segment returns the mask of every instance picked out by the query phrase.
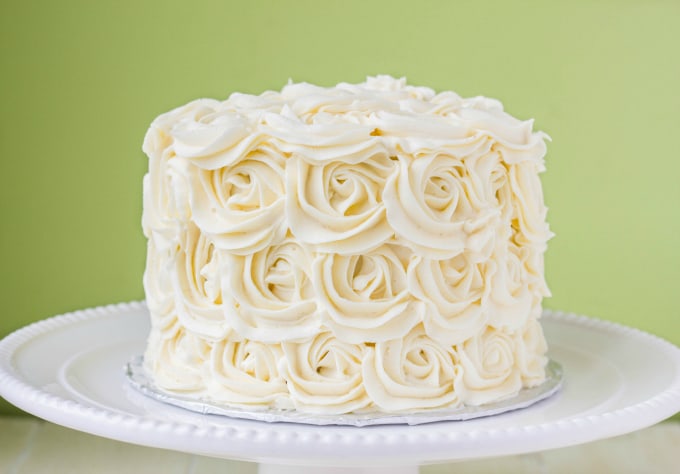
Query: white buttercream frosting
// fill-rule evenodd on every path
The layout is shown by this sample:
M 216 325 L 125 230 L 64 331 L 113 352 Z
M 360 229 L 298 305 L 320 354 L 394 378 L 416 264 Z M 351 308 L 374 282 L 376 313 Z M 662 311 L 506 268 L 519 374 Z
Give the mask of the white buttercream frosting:
M 487 403 L 511 397 L 524 387 L 538 385 L 545 379 L 546 345 L 540 324 L 541 300 L 550 294 L 544 281 L 543 256 L 550 234 L 539 176 L 544 169 L 545 134 L 533 131 L 533 123 L 509 116 L 498 101 L 482 97 L 462 98 L 454 93 L 407 85 L 406 80 L 378 75 L 361 84 L 341 84 L 328 88 L 302 83 L 258 95 L 234 94 L 227 100 L 200 99 L 158 117 L 147 132 L 143 148 L 149 159 L 149 171 L 144 180 L 143 230 L 149 241 L 144 284 L 153 325 L 144 362 L 155 383 L 161 388 L 228 405 L 258 409 L 272 407 L 331 414 L 365 411 L 402 412 Z

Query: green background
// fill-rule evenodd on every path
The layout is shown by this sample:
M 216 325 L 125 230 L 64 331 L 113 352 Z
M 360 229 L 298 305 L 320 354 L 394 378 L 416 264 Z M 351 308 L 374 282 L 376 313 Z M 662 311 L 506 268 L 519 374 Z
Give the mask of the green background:
M 680 123 L 680 2 L 522 2 L 348 1 L 338 2 L 224 2 L 116 1 L 3 2 L 0 17 L 1 78 L 0 171 L 1 337 L 33 321 L 74 309 L 144 298 L 141 283 L 146 246 L 141 230 L 141 180 L 148 164 L 140 146 L 148 125 L 156 115 L 198 97 L 226 98 L 233 91 L 256 93 L 281 87 L 290 79 L 332 85 L 340 81 L 360 82 L 368 75 L 383 73 L 407 77 L 410 83 L 455 91 L 464 96 L 484 95 L 501 99 L 509 112 L 521 118 L 536 118 L 536 127 L 552 135 L 543 182 L 554 237 L 546 258 L 546 274 L 554 295 L 545 306 L 612 320 L 646 330 L 680 345 L 680 155 L 676 147 Z M 14 412 L 6 403 L 0 410 Z

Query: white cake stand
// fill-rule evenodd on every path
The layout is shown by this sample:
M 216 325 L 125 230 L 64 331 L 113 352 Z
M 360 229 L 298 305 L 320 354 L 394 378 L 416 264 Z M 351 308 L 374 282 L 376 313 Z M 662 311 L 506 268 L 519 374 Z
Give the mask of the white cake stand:
M 395 425 L 364 427 L 320 426 L 240 420 L 210 415 L 201 415 L 154 401 L 129 388 L 122 369 L 132 356 L 143 353 L 148 327 L 148 313 L 143 303 L 131 303 L 79 311 L 31 324 L 0 341 L 0 395 L 21 409 L 52 422 L 78 430 L 126 442 L 208 456 L 259 462 L 261 474 L 317 472 L 322 465 L 324 473 L 367 472 L 416 473 L 419 465 L 525 453 L 568 446 L 622 434 L 652 425 L 680 411 L 680 349 L 656 337 L 615 324 L 547 310 L 543 322 L 550 349 L 550 357 L 562 364 L 566 377 L 560 393 L 526 409 L 462 422 L 442 422 L 413 426 Z

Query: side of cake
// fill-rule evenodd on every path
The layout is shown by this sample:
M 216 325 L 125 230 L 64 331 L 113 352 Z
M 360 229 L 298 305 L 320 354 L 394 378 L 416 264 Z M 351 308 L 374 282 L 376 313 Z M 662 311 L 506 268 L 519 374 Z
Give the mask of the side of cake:
M 451 92 L 436 93 L 429 88 L 408 86 L 404 80 L 380 75 L 361 84 L 340 84 L 330 89 L 299 83 L 256 96 L 233 93 L 227 101 L 200 99 L 158 117 L 147 132 L 143 148 L 149 159 L 149 171 L 144 180 L 143 228 L 149 244 L 144 283 L 152 324 L 144 366 L 158 388 L 219 404 L 250 409 L 289 408 L 310 413 L 336 414 L 371 411 L 394 413 L 489 403 L 514 396 L 524 387 L 534 386 L 544 381 L 547 349 L 539 321 L 542 299 L 549 294 L 544 278 L 543 256 L 550 233 L 538 174 L 544 170 L 545 134 L 532 131 L 532 121 L 520 121 L 506 114 L 498 101 L 481 97 L 464 99 Z

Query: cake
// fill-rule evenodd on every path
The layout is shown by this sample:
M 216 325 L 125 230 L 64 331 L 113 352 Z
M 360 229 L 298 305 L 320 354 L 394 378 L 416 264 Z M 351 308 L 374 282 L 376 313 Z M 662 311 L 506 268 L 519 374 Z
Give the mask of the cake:
M 550 294 L 544 280 L 543 257 L 550 236 L 539 176 L 544 169 L 546 134 L 533 131 L 533 122 L 510 117 L 498 101 L 484 97 L 462 98 L 454 93 L 407 85 L 405 80 L 380 75 L 360 84 L 342 83 L 328 89 L 305 83 L 289 83 L 279 92 L 270 91 L 257 95 L 234 93 L 226 101 L 200 99 L 159 116 L 149 128 L 142 147 L 149 159 L 149 170 L 144 178 L 143 229 L 149 243 L 144 283 L 151 324 L 143 365 L 156 388 L 221 406 L 255 410 L 293 410 L 309 414 L 408 413 L 488 404 L 516 396 L 524 388 L 540 385 L 546 377 L 546 344 L 540 323 L 542 299 Z

